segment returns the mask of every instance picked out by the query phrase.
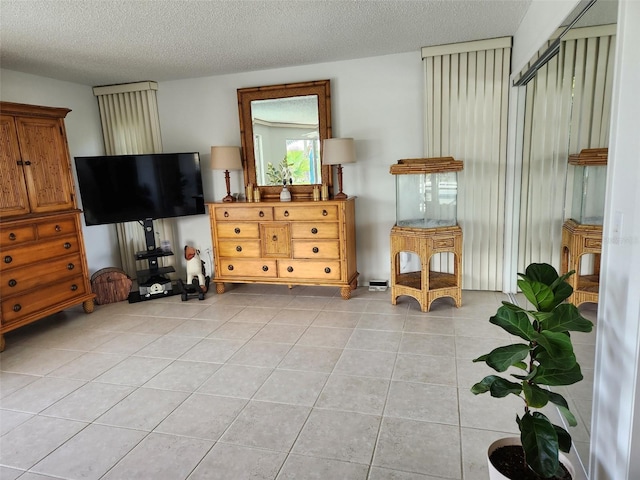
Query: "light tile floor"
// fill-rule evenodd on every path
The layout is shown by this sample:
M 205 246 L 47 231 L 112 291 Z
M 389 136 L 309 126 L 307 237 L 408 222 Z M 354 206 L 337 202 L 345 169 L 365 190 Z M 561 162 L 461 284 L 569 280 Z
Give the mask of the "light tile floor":
M 244 285 L 232 287 L 225 295 L 208 294 L 205 300 L 182 302 L 178 296 L 133 304 L 121 303 L 99 306 L 88 316 L 78 306 L 6 335 L 7 348 L 0 358 L 0 479 L 49 479 L 279 479 L 418 480 L 487 478 L 484 453 L 491 440 L 517 431 L 514 419 L 521 406 L 515 398 L 499 400 L 470 394 L 470 386 L 492 371 L 470 360 L 504 343 L 509 335 L 487 322 L 506 295 L 490 292 L 463 291 L 463 306 L 457 310 L 450 299 L 437 300 L 429 313 L 421 313 L 415 300 L 401 296 L 398 306 L 391 306 L 389 295 L 358 288 L 349 302 L 341 299 L 336 288 Z M 594 334 L 576 337 L 578 357 L 589 380 L 566 393 L 583 422 L 573 433 L 579 453 L 588 452 Z M 514 415 L 503 415 L 511 407 Z

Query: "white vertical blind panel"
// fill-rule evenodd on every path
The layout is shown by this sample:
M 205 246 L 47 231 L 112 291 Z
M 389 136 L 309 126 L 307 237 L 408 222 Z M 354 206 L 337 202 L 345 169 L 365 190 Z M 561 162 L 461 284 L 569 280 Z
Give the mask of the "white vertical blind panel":
M 585 148 L 607 147 L 610 110 L 612 64 L 615 41 L 612 35 L 593 37 L 584 35 L 580 38 L 562 41 L 558 55 L 541 68 L 527 87 L 523 149 L 523 159 L 518 268 L 522 272 L 527 264 L 534 262 L 547 262 L 560 269 L 562 224 L 571 214 L 572 189 L 574 178 L 573 169 L 568 167 L 568 156 Z
M 425 57 L 425 156 L 430 157 L 451 156 L 464 162 L 464 170 L 458 173 L 458 221 L 463 231 L 463 289 L 502 290 L 502 282 L 504 197 L 506 160 L 506 123 L 508 103 L 508 79 L 510 67 L 510 47 L 485 50 L 469 48 L 470 51 Z M 440 256 L 432 260 L 432 267 L 453 272 L 453 256 Z
M 97 96 L 102 124 L 105 152 L 110 155 L 156 153 L 162 152 L 161 136 L 155 83 L 142 82 L 129 87 L 125 86 L 107 87 L 96 87 L 93 93 Z M 123 268 L 131 277 L 135 278 L 137 270 L 148 268 L 143 262 L 135 262 L 135 252 L 146 250 L 144 230 L 137 221 L 116 224 L 119 241 L 121 261 Z M 174 219 L 158 219 L 154 221 L 157 238 L 170 241 L 173 248 L 177 247 L 175 241 L 177 237 Z M 174 257 L 164 257 L 164 265 L 176 266 Z M 135 88 L 144 88 L 136 91 Z

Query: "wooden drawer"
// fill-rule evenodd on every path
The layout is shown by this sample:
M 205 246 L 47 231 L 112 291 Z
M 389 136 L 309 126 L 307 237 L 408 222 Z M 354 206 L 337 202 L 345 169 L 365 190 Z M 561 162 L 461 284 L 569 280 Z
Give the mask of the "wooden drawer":
M 289 258 L 291 255 L 291 239 L 289 223 L 279 222 L 271 222 L 264 224 L 260 224 L 262 247 L 262 257 L 282 257 Z
M 246 238 L 259 239 L 259 223 L 239 223 L 235 222 L 233 223 L 217 223 L 217 236 L 220 238 Z
M 3 328 L 7 325 L 20 319 L 25 316 L 49 307 L 54 304 L 68 300 L 85 294 L 85 280 L 82 275 L 64 279 L 54 284 L 50 284 L 25 293 L 21 295 L 13 296 L 2 300 L 1 308 Z
M 38 275 L 38 262 L 44 261 L 61 256 L 79 252 L 80 250 L 78 236 L 72 235 L 51 240 L 43 241 L 27 246 L 18 246 L 3 250 L 2 255 L 2 263 L 0 263 L 0 269 L 4 272 L 10 269 L 33 264 L 34 271 L 34 275 Z
M 287 220 L 290 221 L 304 221 L 317 220 L 338 221 L 338 209 L 337 205 L 314 205 L 312 206 L 278 206 L 274 207 L 274 219 L 281 221 Z
M 268 220 L 273 220 L 273 213 L 271 207 L 249 207 L 243 206 L 240 208 L 228 208 L 220 207 L 215 209 L 215 216 L 218 221 L 242 221 L 253 220 L 257 221 Z
M 36 240 L 36 228 L 34 224 L 26 224 L 22 225 L 7 226 L 0 229 L 0 248 L 8 247 L 22 243 Z
M 4 298 L 11 295 L 38 288 L 43 285 L 56 282 L 66 277 L 75 276 L 82 272 L 82 263 L 80 255 L 76 254 L 57 258 L 51 261 L 43 262 L 36 265 L 30 265 L 9 270 L 2 275 L 0 286 L 0 297 Z
M 293 258 L 314 259 L 339 259 L 339 242 L 336 240 L 319 240 L 315 241 L 301 240 L 297 240 L 293 242 Z
M 602 239 L 600 238 L 585 238 L 584 241 L 584 248 L 586 249 L 590 249 L 601 250 L 602 246 Z
M 77 233 L 75 219 L 71 217 L 69 217 L 47 222 L 42 222 L 37 225 L 38 237 L 41 239 L 46 238 L 57 237 Z
M 432 239 L 432 247 L 434 250 L 449 249 L 453 249 L 455 242 L 454 237 L 437 237 Z
M 217 243 L 219 248 L 217 253 L 220 257 L 255 258 L 260 257 L 260 240 L 250 240 L 238 239 L 237 241 L 231 240 L 221 240 Z
M 328 239 L 339 239 L 339 224 L 334 222 L 329 222 L 325 223 L 321 222 L 302 222 L 300 223 L 292 223 L 291 226 L 292 238 L 311 239 L 319 238 Z
M 221 271 L 217 273 L 217 277 L 276 277 L 277 273 L 276 260 L 262 259 L 254 260 L 231 258 L 221 258 L 219 262 L 220 263 Z
M 316 279 L 320 281 L 333 280 L 338 280 L 341 278 L 340 271 L 340 261 L 323 261 L 301 260 L 280 260 L 278 263 L 278 275 L 280 278 L 303 279 Z

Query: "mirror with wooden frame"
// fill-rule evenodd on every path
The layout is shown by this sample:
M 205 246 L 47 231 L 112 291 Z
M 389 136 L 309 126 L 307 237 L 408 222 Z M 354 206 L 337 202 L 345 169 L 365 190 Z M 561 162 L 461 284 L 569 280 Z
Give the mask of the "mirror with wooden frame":
M 331 115 L 330 80 L 316 81 L 237 89 L 245 186 L 259 187 L 263 199 L 278 199 L 285 181 L 294 199 L 312 199 L 314 185 L 326 184 L 332 192 L 332 169 L 330 165 L 321 165 L 323 139 L 331 138 Z

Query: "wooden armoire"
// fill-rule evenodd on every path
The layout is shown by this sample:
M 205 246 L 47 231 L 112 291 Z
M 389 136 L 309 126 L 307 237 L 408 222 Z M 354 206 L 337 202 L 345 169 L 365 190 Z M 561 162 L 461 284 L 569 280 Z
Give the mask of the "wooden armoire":
M 94 295 L 91 290 L 79 212 L 77 205 L 64 121 L 69 109 L 0 102 L 0 257 L 0 351 L 5 348 L 4 334 L 10 331 L 75 305 L 82 304 L 86 313 L 92 312 Z

